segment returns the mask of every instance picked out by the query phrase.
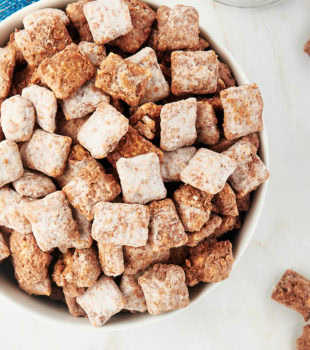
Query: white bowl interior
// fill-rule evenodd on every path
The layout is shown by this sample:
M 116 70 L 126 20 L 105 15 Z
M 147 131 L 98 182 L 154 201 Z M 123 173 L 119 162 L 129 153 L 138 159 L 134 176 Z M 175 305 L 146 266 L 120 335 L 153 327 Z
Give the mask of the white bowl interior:
M 19 289 L 13 275 L 13 269 L 10 262 L 6 261 L 0 265 L 0 297 L 5 301 L 38 318 L 54 322 L 60 325 L 72 326 L 76 328 L 94 329 L 86 318 L 74 318 L 68 312 L 64 304 L 51 301 L 44 297 L 31 297 Z M 235 262 L 238 262 L 252 238 L 261 215 L 267 189 L 267 181 L 255 192 L 250 210 L 246 216 L 243 225 L 233 243 Z M 66 0 L 42 0 L 23 9 L 12 15 L 0 23 L 0 45 L 4 45 L 15 28 L 22 28 L 22 21 L 25 15 L 32 12 L 37 9 L 49 7 L 58 8 L 64 8 L 69 3 L 74 1 Z M 157 316 L 153 316 L 146 314 L 134 314 L 122 313 L 113 317 L 100 331 L 125 330 L 145 325 L 162 320 L 184 310 L 188 310 L 188 308 L 178 310 Z M 246 84 L 249 82 L 244 72 L 228 51 L 224 47 L 212 40 L 211 32 L 201 23 L 200 27 L 202 36 L 206 38 L 222 60 L 229 65 L 239 85 Z M 190 290 L 191 306 L 210 293 L 216 286 L 216 284 L 200 284 Z M 266 130 L 260 133 L 260 156 L 266 165 L 269 166 L 268 148 Z M 154 8 L 161 6 L 161 1 L 146 2 Z

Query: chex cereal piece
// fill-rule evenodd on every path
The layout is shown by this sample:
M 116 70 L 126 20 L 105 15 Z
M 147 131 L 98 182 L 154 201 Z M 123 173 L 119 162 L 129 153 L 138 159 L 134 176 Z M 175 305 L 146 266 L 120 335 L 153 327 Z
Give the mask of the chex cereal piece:
M 34 198 L 41 198 L 51 193 L 56 191 L 56 187 L 52 180 L 48 177 L 40 173 L 28 170 L 24 170 L 23 176 L 13 182 L 13 186 L 17 193 L 23 196 Z
M 163 157 L 163 152 L 153 144 L 140 135 L 137 130 L 129 126 L 128 131 L 122 138 L 114 151 L 110 153 L 107 157 L 108 161 L 115 167 L 117 162 L 120 158 L 131 158 L 139 155 L 153 152 L 158 156 L 161 161 Z
M 40 127 L 46 131 L 51 133 L 55 132 L 56 128 L 56 115 L 58 106 L 57 105 L 57 100 L 53 92 L 44 87 L 36 85 L 32 85 L 27 87 L 22 90 L 22 97 L 28 99 L 33 105 L 36 111 L 36 121 Z
M 245 140 L 246 140 L 253 144 L 257 152 L 259 148 L 260 142 L 258 133 L 252 133 L 244 137 L 236 139 L 228 140 L 224 138 L 223 138 L 215 145 L 209 146 L 210 149 L 216 152 L 221 153 L 225 151 L 233 145 L 242 139 Z
M 5 140 L 0 142 L 0 187 L 1 187 L 9 183 L 18 179 L 22 176 L 24 171 L 18 147 L 15 142 Z
M 102 270 L 106 276 L 116 276 L 121 275 L 124 271 L 124 266 L 123 247 L 120 245 L 116 245 L 99 241 L 98 244 L 99 259 Z
M 232 253 L 232 245 L 230 241 L 224 241 L 218 242 L 215 240 L 205 240 L 196 246 L 190 249 L 190 256 L 188 260 L 186 260 L 184 268 L 186 276 L 186 284 L 191 287 L 194 286 L 200 282 L 219 282 L 227 278 L 228 278 L 234 261 Z
M 52 260 L 52 256 L 50 254 L 42 252 L 37 245 L 35 238 L 32 234 L 23 235 L 15 231 L 10 235 L 10 249 L 12 254 L 15 276 L 20 287 L 22 289 L 29 294 L 41 295 L 45 295 L 49 296 L 51 293 L 51 282 L 48 273 L 48 268 Z
M 181 173 L 180 178 L 184 182 L 203 191 L 205 191 L 211 194 L 216 194 L 222 190 L 229 176 L 233 173 L 236 168 L 236 161 L 229 157 L 223 154 L 219 154 L 210 150 L 201 147 L 190 161 L 188 165 Z
M 298 338 L 296 343 L 297 345 L 297 350 L 306 350 L 310 348 L 310 325 L 305 325 L 303 329 L 303 334 Z
M 149 153 L 130 158 L 120 158 L 116 164 L 117 169 L 120 179 L 124 202 L 129 203 L 134 203 L 145 204 L 153 200 L 159 200 L 165 198 L 167 194 L 167 191 L 164 185 L 160 172 L 159 157 L 154 153 Z
M 49 133 L 39 129 L 34 131 L 34 132 L 30 141 L 22 145 L 21 152 L 21 156 L 24 166 L 34 170 L 37 170 L 49 176 L 55 177 L 61 175 L 64 171 L 71 144 L 71 139 L 68 137 Z
M 214 214 L 211 214 L 208 221 L 206 223 L 200 230 L 200 231 L 188 233 L 188 242 L 185 244 L 190 247 L 193 247 L 197 245 L 201 242 L 208 237 L 210 237 L 214 232 L 220 226 L 222 222 L 222 218 Z
M 240 214 L 239 213 L 236 201 L 236 197 L 234 192 L 228 183 L 226 183 L 223 189 L 213 197 L 213 204 L 216 208 L 218 213 L 222 215 L 233 216 L 237 216 Z
M 36 23 L 37 22 L 41 20 L 42 18 L 47 19 L 50 17 L 56 17 L 66 26 L 70 24 L 70 21 L 65 12 L 59 9 L 53 8 L 43 8 L 45 9 L 40 9 L 32 12 L 24 17 L 23 21 L 24 27 L 27 30 L 31 30 Z
M 196 139 L 197 135 L 195 126 L 197 114 L 197 102 L 195 98 L 188 98 L 188 99 L 175 102 L 164 105 L 161 111 L 160 117 L 161 119 L 160 148 L 166 151 L 172 151 L 182 147 L 192 145 Z
M 95 204 L 101 201 L 111 201 L 117 197 L 120 194 L 121 190 L 119 185 L 111 174 L 106 174 L 102 166 L 96 162 L 91 161 L 83 167 L 78 173 L 62 190 L 72 205 L 76 209 L 89 220 L 93 220 L 94 216 L 94 208 Z
M 93 41 L 93 38 L 91 33 L 85 16 L 83 10 L 83 5 L 93 0 L 79 0 L 79 1 L 68 4 L 66 8 L 66 13 L 70 20 L 73 26 L 75 27 L 79 34 L 80 40 L 89 41 L 89 42 Z
M 197 117 L 196 121 L 197 139 L 200 142 L 207 145 L 216 145 L 219 141 L 220 137 L 220 133 L 219 129 L 217 125 L 217 119 L 214 112 L 212 105 L 207 101 L 198 101 L 197 104 Z
M 15 33 L 19 31 L 18 29 L 15 29 L 15 32 L 11 33 L 9 39 L 8 43 L 7 43 L 6 47 L 9 48 L 13 49 L 15 52 L 15 61 L 17 65 L 25 64 L 25 61 L 22 53 L 18 47 L 16 42 L 15 39 Z
M 126 59 L 127 60 L 139 65 L 147 70 L 151 73 L 151 77 L 147 84 L 146 89 L 144 94 L 140 100 L 140 104 L 143 104 L 147 102 L 156 102 L 170 95 L 170 90 L 169 85 L 166 80 L 157 61 L 156 53 L 152 48 L 146 47 L 134 55 Z
M 151 72 L 137 64 L 130 62 L 132 61 L 125 60 L 118 55 L 110 53 L 106 59 L 101 63 L 101 68 L 98 72 L 96 80 L 96 86 L 117 99 L 121 99 L 131 106 L 137 106 L 145 93 L 148 82 L 151 77 Z
M 164 6 L 159 7 L 157 11 L 158 33 L 158 48 L 160 51 L 179 50 L 177 49 L 196 48 L 199 44 L 199 15 L 196 9 L 190 6 L 177 5 L 173 8 L 171 8 Z
M 95 0 L 84 5 L 83 8 L 84 14 L 86 18 L 95 43 L 100 44 L 105 44 L 121 36 L 129 33 L 133 28 L 129 11 L 127 4 L 122 0 Z
M 187 241 L 187 236 L 184 230 L 184 228 L 179 218 L 174 204 L 171 199 L 167 199 L 160 201 L 154 201 L 149 204 L 150 214 L 150 222 L 149 226 L 150 230 L 149 240 L 154 251 L 165 250 L 174 247 L 178 247 L 184 245 Z
M 170 152 L 164 152 L 164 156 L 161 165 L 161 174 L 164 182 L 176 182 L 180 181 L 180 174 L 183 169 L 187 166 L 190 160 L 194 155 L 197 151 L 195 147 L 184 147 Z
M 72 40 L 66 28 L 66 27 L 58 17 L 46 17 L 42 16 L 30 25 L 28 30 L 25 29 L 15 33 L 15 39 L 18 47 L 21 51 L 25 59 L 30 66 L 37 66 L 45 59 L 51 57 L 62 50 L 67 46 L 71 44 Z
M 221 223 L 213 232 L 210 236 L 210 237 L 214 238 L 218 238 L 222 236 L 228 232 L 232 231 L 232 230 L 240 228 L 240 226 L 241 220 L 239 216 L 223 216 L 222 219 Z
M 88 220 L 74 208 L 72 208 L 72 215 L 74 220 L 76 221 L 79 234 L 79 237 L 74 240 L 73 244 L 74 248 L 81 249 L 91 248 L 93 241 L 91 234 L 91 229 L 92 223 Z M 67 247 L 64 247 L 63 250 L 65 251 Z
M 83 84 L 94 76 L 96 70 L 89 60 L 84 52 L 75 44 L 71 44 L 51 58 L 45 59 L 40 65 L 38 69 L 38 73 L 42 82 L 46 84 L 55 94 L 58 99 L 66 99 L 72 97 Z
M 124 269 L 125 274 L 134 275 L 134 274 L 142 272 L 151 265 L 156 263 L 160 263 L 160 262 L 164 263 L 168 261 L 170 254 L 169 249 L 165 250 L 158 251 L 154 251 L 149 241 L 145 246 L 138 247 L 124 246 L 123 249 L 125 264 L 125 271 Z
M 92 227 L 92 236 L 95 240 L 118 245 L 127 245 L 135 247 L 143 246 L 146 244 L 148 237 L 148 227 L 150 215 L 149 210 L 146 206 L 135 204 L 112 203 L 100 202 L 95 205 L 95 212 L 94 221 Z
M 32 67 L 28 65 L 26 67 L 22 69 L 17 71 L 14 73 L 12 85 L 11 90 L 13 95 L 21 95 L 24 88 L 31 85 L 36 84 L 40 84 L 40 80 L 38 76 L 37 69 L 36 67 Z
M 142 289 L 146 300 L 147 309 L 150 314 L 156 315 L 176 309 L 186 307 L 189 303 L 189 295 L 187 287 L 185 283 L 185 275 L 182 267 L 175 265 L 157 264 L 147 270 L 143 275 L 138 278 L 138 282 Z
M 33 233 L 40 249 L 44 251 L 48 251 L 54 248 L 59 247 L 67 246 L 77 238 L 78 234 L 76 222 L 73 220 L 72 213 L 65 195 L 61 191 L 57 191 L 41 199 L 25 204 L 25 208 L 24 210 L 26 218 L 31 222 Z
M 76 299 L 79 296 L 85 293 L 85 288 L 79 288 L 75 286 L 69 285 L 71 286 L 65 285 L 63 288 L 63 292 L 65 297 L 65 301 L 67 305 L 69 312 L 75 317 L 81 317 L 86 316 L 85 312 L 77 302 Z
M 203 51 L 208 48 L 210 47 L 210 43 L 206 40 L 203 38 L 199 36 L 199 41 L 197 46 L 193 48 L 185 49 L 187 51 Z
M 133 312 L 140 312 L 142 313 L 147 311 L 146 303 L 144 295 L 142 290 L 139 284 L 138 285 L 137 277 L 133 275 L 129 275 L 123 274 L 120 284 L 120 289 L 123 295 L 125 302 L 124 309 Z
M 237 193 L 237 197 L 243 197 L 248 193 L 254 190 L 261 184 L 267 180 L 269 176 L 269 173 L 265 165 L 261 160 L 256 154 L 256 150 L 255 146 L 246 140 L 241 140 L 232 146 L 222 154 L 224 154 L 237 162 L 237 167 L 229 178 L 229 182 L 233 188 Z
M 60 116 L 57 122 L 57 126 L 56 133 L 61 135 L 70 137 L 72 140 L 72 144 L 77 144 L 78 142 L 77 136 L 80 129 L 89 118 L 88 116 L 83 118 L 74 119 L 68 120 L 65 119 L 64 115 L 61 115 L 62 113 L 61 111 Z
M 177 210 L 184 227 L 186 231 L 192 232 L 199 231 L 204 224 L 208 221 L 211 210 L 211 203 L 212 195 L 206 192 L 200 190 L 189 185 L 183 184 L 174 192 L 173 196 L 174 202 L 175 200 Z
M 272 299 L 300 313 L 303 317 L 306 322 L 310 320 L 310 281 L 301 275 L 292 270 L 287 270 L 282 277 L 274 289 L 272 295 Z
M 10 257 L 10 249 L 9 249 L 7 244 L 2 233 L 0 231 L 0 262 L 7 258 L 9 255 Z
M 92 80 L 87 82 L 77 90 L 75 94 L 71 98 L 61 101 L 60 104 L 67 120 L 84 117 L 91 113 L 95 111 L 98 106 L 101 102 L 109 102 L 109 96 L 104 93 L 101 89 L 96 88 L 94 80 Z
M 255 83 L 241 86 L 229 88 L 220 92 L 220 96 L 224 111 L 224 121 L 223 126 L 226 139 L 233 139 L 250 134 L 250 133 L 262 131 L 263 127 L 262 110 L 263 112 L 263 102 L 259 88 Z
M 215 93 L 217 88 L 218 72 L 218 60 L 214 50 L 208 51 L 200 51 L 192 52 L 176 51 L 171 54 L 171 65 L 172 81 L 171 90 L 174 95 L 181 95 L 190 93 L 195 94 L 202 94 Z
M 7 140 L 11 140 L 17 142 L 26 141 L 30 139 L 33 132 L 35 121 L 35 111 L 33 106 L 31 102 L 24 98 L 18 95 L 16 95 L 4 101 L 1 106 L 1 126 L 4 134 Z
M 106 50 L 104 46 L 103 45 L 99 45 L 94 43 L 85 41 L 81 41 L 78 45 L 84 52 L 94 66 L 99 68 L 102 62 L 106 57 Z
M 0 48 L 0 99 L 5 98 L 8 96 L 11 87 L 15 64 L 16 57 L 15 50 L 9 47 L 4 47 L 6 48 Z
M 17 231 L 24 234 L 32 233 L 31 223 L 25 218 L 25 205 L 27 205 L 30 200 L 22 196 L 13 190 L 7 187 L 0 188 L 0 224 L 6 227 Z
M 218 86 L 217 90 L 220 91 L 224 89 L 226 89 L 230 87 L 236 86 L 236 80 L 235 80 L 231 71 L 228 65 L 220 61 L 219 62 L 219 71 Z
M 236 198 L 237 206 L 239 212 L 246 212 L 250 209 L 251 203 L 251 194 L 249 193 L 244 196 L 239 198 Z

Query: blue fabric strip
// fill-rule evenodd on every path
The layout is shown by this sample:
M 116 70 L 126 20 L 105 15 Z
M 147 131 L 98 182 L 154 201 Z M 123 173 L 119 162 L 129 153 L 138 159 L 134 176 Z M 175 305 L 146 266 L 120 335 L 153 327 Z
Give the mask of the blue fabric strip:
M 39 1 L 37 0 L 0 0 L 0 21 L 1 21 L 7 17 L 20 9 L 33 3 Z

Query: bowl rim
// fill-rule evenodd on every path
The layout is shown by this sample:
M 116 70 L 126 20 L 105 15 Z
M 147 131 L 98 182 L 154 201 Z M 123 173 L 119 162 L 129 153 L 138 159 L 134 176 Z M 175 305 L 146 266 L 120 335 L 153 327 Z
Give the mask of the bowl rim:
M 86 330 L 98 330 L 98 328 L 92 327 L 87 319 L 75 318 L 70 315 L 67 311 L 59 313 L 54 310 L 48 314 L 49 308 L 28 295 L 20 290 L 11 291 L 12 287 L 9 284 L 7 287 L 0 273 L 0 280 L 1 284 L 0 293 L 0 300 L 7 303 L 39 320 L 47 321 L 59 326 L 79 328 Z M 190 302 L 189 306 L 185 308 L 172 311 L 155 317 L 148 314 L 139 315 L 133 313 L 126 321 L 119 322 L 119 318 L 113 318 L 103 327 L 99 328 L 101 332 L 130 330 L 153 324 L 189 310 L 191 306 L 195 305 L 215 289 L 218 283 L 212 284 L 205 284 L 200 287 L 200 292 Z M 239 234 L 240 241 L 237 249 L 234 253 L 235 262 L 234 266 L 239 262 L 253 237 L 262 213 L 268 185 L 268 180 L 257 189 L 250 210 L 246 215 L 245 220 Z M 25 15 L 42 8 L 62 8 L 75 0 L 41 0 L 21 9 L 0 22 L 0 34 L 1 32 L 0 44 L 4 44 L 8 39 L 9 35 L 17 28 L 22 27 L 22 21 Z M 201 35 L 207 39 L 223 61 L 229 65 L 239 85 L 248 84 L 249 80 L 243 70 L 228 50 L 217 40 L 213 39 L 211 31 L 206 29 L 204 24 L 200 22 L 200 27 Z M 267 135 L 265 125 L 264 130 L 259 133 L 260 139 L 260 157 L 269 169 L 269 156 Z M 156 1 L 144 1 L 154 8 L 161 6 L 163 1 L 154 0 Z

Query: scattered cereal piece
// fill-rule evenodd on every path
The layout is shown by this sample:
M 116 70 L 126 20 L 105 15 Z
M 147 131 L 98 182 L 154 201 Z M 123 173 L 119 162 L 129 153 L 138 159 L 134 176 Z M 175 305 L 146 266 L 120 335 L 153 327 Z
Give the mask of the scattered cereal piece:
M 281 278 L 277 285 L 274 289 L 272 295 L 272 299 L 300 313 L 303 317 L 306 322 L 310 320 L 310 306 L 309 302 L 310 298 L 310 281 L 301 275 L 292 270 L 287 270 Z
M 32 12 L 24 17 L 23 21 L 24 27 L 27 30 L 32 30 L 32 29 L 39 20 L 39 22 L 43 19 L 47 19 L 47 21 L 49 17 L 56 17 L 66 26 L 70 25 L 70 21 L 65 12 L 59 9 L 53 8 L 43 8 L 45 9 L 40 9 Z
M 196 246 L 190 249 L 190 258 L 186 260 L 184 268 L 186 276 L 186 284 L 191 287 L 194 286 L 200 282 L 219 282 L 227 278 L 228 278 L 234 261 L 232 253 L 232 245 L 229 240 L 218 242 L 215 240 L 205 240 Z
M 43 129 L 48 132 L 54 133 L 56 129 L 56 115 L 58 106 L 57 105 L 57 101 L 54 93 L 46 88 L 36 85 L 32 85 L 27 87 L 22 90 L 22 97 L 28 99 L 33 105 L 36 111 L 36 120 L 39 126 Z
M 106 243 L 103 241 L 99 241 L 98 244 L 99 259 L 102 270 L 106 276 L 116 276 L 121 275 L 124 271 L 124 265 L 123 248 L 121 245 L 117 245 Z
M 40 82 L 37 71 L 37 68 L 27 65 L 26 67 L 21 70 L 16 71 L 13 77 L 12 87 L 11 90 L 13 95 L 21 95 L 24 88 L 34 84 L 39 84 Z
M 134 203 L 145 204 L 151 201 L 165 198 L 167 194 L 167 191 L 163 183 L 160 172 L 159 157 L 154 153 L 149 153 L 130 158 L 120 158 L 116 164 L 117 169 L 120 179 L 124 202 L 129 203 Z
M 51 293 L 51 282 L 48 276 L 48 268 L 52 260 L 52 256 L 50 254 L 42 252 L 37 245 L 35 238 L 32 234 L 24 235 L 14 231 L 10 237 L 10 249 L 12 254 L 15 276 L 20 287 L 22 289 L 29 294 L 41 295 L 45 295 L 49 296 Z
M 118 55 L 110 53 L 106 59 L 102 63 L 101 68 L 98 72 L 96 80 L 96 87 L 100 88 L 105 92 L 117 99 L 121 99 L 131 106 L 137 106 L 144 95 L 149 81 L 151 78 L 151 73 L 147 70 L 139 65 L 127 60 L 125 60 Z
M 35 111 L 31 102 L 21 96 L 17 95 L 10 98 L 4 101 L 1 106 L 1 126 L 4 134 L 7 140 L 11 140 L 17 142 L 26 141 L 30 139 L 33 132 L 35 121 Z
M 246 212 L 250 209 L 251 203 L 251 194 L 249 193 L 244 196 L 239 198 L 236 198 L 237 205 L 239 213 L 240 212 Z
M 69 286 L 69 287 L 65 285 L 63 288 L 64 295 L 65 297 L 65 301 L 67 305 L 69 312 L 75 317 L 80 317 L 87 316 L 85 312 L 77 302 L 76 299 L 79 296 L 85 293 L 85 288 L 81 288 Z
M 104 46 L 102 45 L 98 45 L 94 43 L 85 41 L 81 41 L 78 46 L 82 49 L 91 62 L 94 66 L 99 68 L 102 62 L 106 57 L 106 50 Z
M 112 203 L 100 202 L 95 205 L 95 214 L 92 229 L 92 236 L 95 240 L 118 245 L 127 245 L 135 247 L 143 246 L 146 244 L 148 237 L 148 227 L 150 215 L 149 210 L 146 206 L 135 204 Z
M 38 69 L 38 73 L 42 82 L 46 84 L 55 94 L 58 99 L 66 99 L 72 97 L 83 84 L 94 76 L 95 72 L 95 68 L 91 63 L 84 52 L 75 44 L 71 44 L 51 58 L 45 59 L 40 65 Z
M 189 295 L 187 287 L 185 283 L 185 275 L 183 270 L 180 266 L 174 265 L 156 264 L 145 272 L 143 275 L 138 278 L 138 282 L 142 289 L 146 300 L 147 309 L 150 314 L 155 315 L 176 309 L 186 307 L 189 303 Z
M 304 52 L 309 55 L 310 55 L 310 39 L 305 43 L 304 48 Z
M 6 48 L 0 48 L 0 99 L 6 98 L 8 95 L 11 87 L 15 64 L 16 57 L 15 50 L 9 47 L 4 47 Z
M 124 297 L 125 301 L 124 309 L 134 313 L 135 312 L 140 312 L 142 313 L 147 311 L 146 303 L 144 295 L 142 290 L 137 280 L 137 276 L 123 274 L 120 284 L 120 289 Z
M 240 217 L 238 216 L 223 216 L 222 219 L 221 223 L 213 232 L 210 236 L 210 237 L 214 238 L 218 238 L 222 236 L 228 232 L 238 228 L 240 228 Z
M 197 101 L 197 117 L 196 121 L 197 139 L 200 142 L 207 145 L 214 145 L 218 144 L 220 137 L 220 133 L 219 129 L 217 125 L 217 119 L 214 112 L 212 105 L 207 101 Z
M 188 98 L 188 99 L 175 102 L 164 105 L 161 111 L 160 117 L 161 119 L 160 148 L 166 151 L 172 151 L 182 147 L 192 145 L 196 139 L 197 135 L 195 126 L 197 113 L 197 103 L 195 98 Z
M 7 258 L 11 254 L 6 242 L 2 233 L 0 231 L 0 262 Z
M 72 140 L 72 144 L 77 144 L 78 142 L 77 136 L 79 131 L 81 128 L 89 118 L 89 117 L 80 118 L 76 119 L 66 120 L 64 116 L 63 115 L 58 119 L 56 132 L 61 135 L 70 137 Z
M 159 7 L 157 11 L 158 33 L 158 50 L 163 51 L 176 50 L 189 48 L 196 48 L 199 44 L 199 15 L 196 9 L 189 6 L 178 5 L 173 8 L 171 8 L 164 6 Z
M 222 215 L 233 216 L 237 216 L 240 214 L 239 213 L 236 201 L 236 197 L 234 192 L 228 183 L 226 183 L 223 189 L 218 193 L 214 196 L 213 201 L 218 213 Z
M 55 177 L 61 175 L 65 168 L 71 144 L 71 140 L 69 137 L 48 133 L 42 130 L 38 129 L 34 131 L 31 140 L 21 146 L 21 156 L 24 166 L 34 170 L 37 170 L 49 176 Z
M 224 111 L 224 121 L 223 125 L 225 137 L 229 140 L 244 136 L 254 132 L 262 131 L 263 127 L 262 110 L 263 112 L 263 101 L 258 86 L 255 84 L 250 84 L 237 87 L 232 87 L 220 92 L 220 96 Z
M 208 51 L 200 51 L 192 52 L 176 51 L 171 54 L 171 61 L 172 83 L 171 90 L 174 95 L 181 95 L 189 93 L 196 94 L 202 94 L 215 93 L 217 88 L 218 74 L 218 60 L 214 50 Z
M 124 299 L 119 289 L 111 277 L 102 276 L 96 283 L 96 284 L 87 290 L 83 295 L 77 297 L 77 301 L 80 306 L 85 310 L 89 319 L 93 326 L 98 327 L 102 326 L 115 314 L 119 312 L 123 309 L 124 305 Z
M 298 338 L 296 343 L 297 345 L 297 350 L 308 350 L 310 347 L 310 325 L 305 325 L 303 329 L 303 332 L 302 336 Z
M 218 89 L 216 90 L 220 91 L 224 89 L 226 89 L 230 87 L 236 86 L 236 80 L 235 80 L 231 71 L 228 65 L 220 61 L 219 62 L 219 69 L 218 74 L 219 72 L 218 83 Z

